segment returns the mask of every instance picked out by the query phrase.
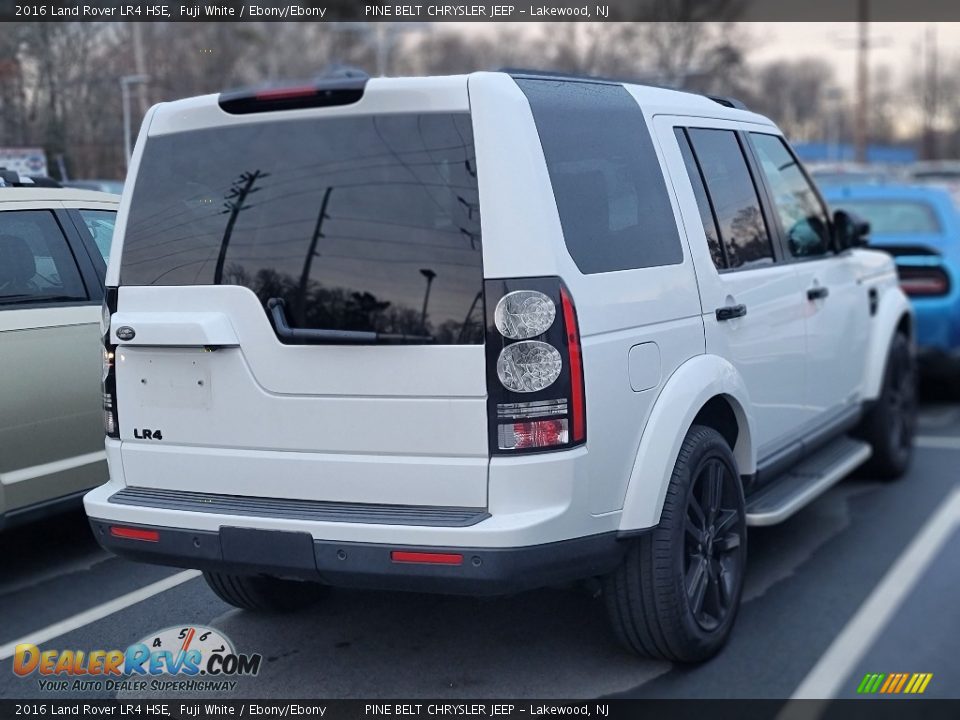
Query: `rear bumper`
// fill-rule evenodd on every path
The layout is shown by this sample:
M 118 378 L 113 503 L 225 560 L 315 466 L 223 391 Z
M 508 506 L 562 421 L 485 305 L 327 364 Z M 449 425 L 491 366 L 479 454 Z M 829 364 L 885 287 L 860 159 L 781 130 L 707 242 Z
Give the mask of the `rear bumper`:
M 917 345 L 922 354 L 934 357 L 960 353 L 960 296 L 949 295 L 942 298 L 910 298 L 915 314 L 916 331 L 915 332 Z
M 214 532 L 161 526 L 123 525 L 156 532 L 156 542 L 114 537 L 110 528 L 119 523 L 91 517 L 90 522 L 95 536 L 103 547 L 120 556 L 149 563 L 241 574 L 263 574 L 312 580 L 335 586 L 477 595 L 509 593 L 601 575 L 615 569 L 627 546 L 614 532 L 525 547 L 466 547 L 416 546 L 316 540 L 310 534 L 225 526 Z M 393 561 L 391 553 L 397 551 L 453 554 L 462 557 L 458 564 L 447 565 Z

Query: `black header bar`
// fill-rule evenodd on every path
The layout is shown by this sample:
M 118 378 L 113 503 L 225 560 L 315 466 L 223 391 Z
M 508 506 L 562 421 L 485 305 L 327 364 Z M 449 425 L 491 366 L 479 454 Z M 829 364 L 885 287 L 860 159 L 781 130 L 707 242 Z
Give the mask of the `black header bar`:
M 211 718 L 284 718 L 316 720 L 490 720 L 546 720 L 560 717 L 589 718 L 596 720 L 796 720 L 955 720 L 960 710 L 960 700 L 908 699 L 866 699 L 827 701 L 805 700 L 579 700 L 575 701 L 426 699 L 402 700 L 304 700 L 268 699 L 226 700 L 213 696 L 209 698 L 167 697 L 148 699 L 116 699 L 0 700 L 0 717 L 5 719 L 26 718 L 114 718 L 207 720 Z
M 858 15 L 862 3 L 857 0 L 804 0 L 800 3 L 777 0 L 593 0 L 537 0 L 533 2 L 514 0 L 451 0 L 447 2 L 361 2 L 354 0 L 216 0 L 211 2 L 150 0 L 0 0 L 0 21 L 54 22 L 58 21 L 183 22 L 282 22 L 299 21 L 322 22 L 596 22 L 619 21 L 762 21 L 783 22 L 806 21 L 854 21 L 867 19 L 873 22 L 927 21 L 960 21 L 960 4 L 954 0 L 870 0 L 868 18 Z

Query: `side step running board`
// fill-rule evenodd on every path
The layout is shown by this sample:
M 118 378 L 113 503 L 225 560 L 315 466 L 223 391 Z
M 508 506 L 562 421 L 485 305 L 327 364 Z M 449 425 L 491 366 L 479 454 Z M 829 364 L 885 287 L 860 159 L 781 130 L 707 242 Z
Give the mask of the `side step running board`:
M 867 443 L 843 436 L 827 445 L 747 498 L 746 519 L 748 526 L 765 526 L 780 523 L 812 501 L 870 458 L 872 451 Z

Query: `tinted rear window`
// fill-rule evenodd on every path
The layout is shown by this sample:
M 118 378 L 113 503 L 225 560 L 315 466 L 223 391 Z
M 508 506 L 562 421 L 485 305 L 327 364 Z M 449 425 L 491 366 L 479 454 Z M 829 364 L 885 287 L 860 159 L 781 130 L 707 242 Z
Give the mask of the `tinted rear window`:
M 136 181 L 124 240 L 121 285 L 235 284 L 251 288 L 265 305 L 270 298 L 283 298 L 291 326 L 426 335 L 443 344 L 482 343 L 483 334 L 481 239 L 475 156 L 469 114 L 428 113 L 259 122 L 153 137 L 147 143 Z
M 642 111 L 630 94 L 621 85 L 550 80 L 517 79 L 517 83 L 528 98 L 542 145 L 568 250 L 580 270 L 587 274 L 681 263 L 683 258 L 678 230 L 662 173 Z
M 843 200 L 835 203 L 838 207 L 857 214 L 870 222 L 871 234 L 877 235 L 888 234 L 937 234 L 943 231 L 935 210 L 927 203 L 916 201 L 876 200 L 869 201 L 863 200 L 850 201 Z

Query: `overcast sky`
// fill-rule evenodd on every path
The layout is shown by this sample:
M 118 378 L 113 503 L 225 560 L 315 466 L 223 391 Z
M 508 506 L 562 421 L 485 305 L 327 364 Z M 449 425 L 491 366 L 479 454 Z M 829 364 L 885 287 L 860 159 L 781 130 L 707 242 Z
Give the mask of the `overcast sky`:
M 855 75 L 857 23 L 836 23 L 798 22 L 786 23 L 740 23 L 740 28 L 752 37 L 753 47 L 748 57 L 751 63 L 760 63 L 777 59 L 794 59 L 813 56 L 826 59 L 835 66 L 838 83 L 847 88 L 852 88 Z M 942 67 L 946 67 L 949 60 L 960 58 L 960 23 L 871 23 L 868 29 L 873 42 L 870 60 L 872 70 L 885 66 L 891 69 L 896 79 L 901 80 L 906 74 L 907 68 L 920 62 L 925 35 L 932 29 L 935 35 Z M 450 23 L 465 32 L 495 32 L 498 23 Z M 538 32 L 550 23 L 536 23 Z
M 811 55 L 824 58 L 835 66 L 839 83 L 851 88 L 855 75 L 857 25 L 853 23 L 749 23 L 743 25 L 757 43 L 749 57 L 752 62 L 762 62 L 780 58 L 797 58 Z M 960 55 L 960 23 L 872 23 L 868 28 L 874 44 L 870 57 L 871 67 L 887 66 L 899 77 L 903 76 L 906 67 L 920 62 L 922 45 L 926 34 L 931 28 L 934 32 L 942 65 Z

